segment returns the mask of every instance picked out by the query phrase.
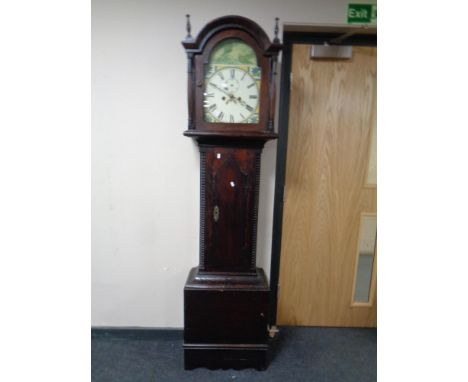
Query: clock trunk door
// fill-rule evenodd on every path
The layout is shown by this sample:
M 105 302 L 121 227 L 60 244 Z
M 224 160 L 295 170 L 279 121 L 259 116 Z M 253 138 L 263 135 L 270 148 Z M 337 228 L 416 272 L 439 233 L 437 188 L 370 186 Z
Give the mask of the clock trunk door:
M 202 147 L 201 151 L 202 185 L 201 189 L 202 205 L 202 227 L 201 266 L 204 271 L 233 272 L 242 272 L 255 271 L 255 244 L 252 240 L 255 236 L 258 196 L 258 171 L 260 160 L 260 150 L 248 148 Z

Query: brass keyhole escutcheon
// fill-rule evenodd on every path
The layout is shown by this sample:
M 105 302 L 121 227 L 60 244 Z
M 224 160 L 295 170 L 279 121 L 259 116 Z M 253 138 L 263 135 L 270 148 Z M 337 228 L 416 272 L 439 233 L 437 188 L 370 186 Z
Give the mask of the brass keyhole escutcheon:
M 219 219 L 219 207 L 217 206 L 215 206 L 213 210 L 213 218 L 216 223 Z

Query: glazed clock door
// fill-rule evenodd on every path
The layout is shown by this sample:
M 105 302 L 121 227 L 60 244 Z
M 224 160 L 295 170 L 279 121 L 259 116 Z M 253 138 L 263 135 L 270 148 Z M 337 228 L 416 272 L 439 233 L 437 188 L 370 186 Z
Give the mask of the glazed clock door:
M 272 51 L 266 51 L 260 47 L 258 41 L 252 35 L 242 30 L 236 30 L 218 34 L 209 39 L 204 46 L 203 53 L 193 58 L 195 68 L 193 78 L 193 82 L 189 82 L 189 88 L 194 88 L 194 98 L 189 100 L 189 114 L 192 107 L 194 116 L 192 127 L 199 131 L 234 132 L 272 132 L 274 100 L 270 93 L 274 88 L 271 72 L 276 64 L 276 52 L 277 46 L 271 47 Z
M 259 98 L 261 82 L 261 69 L 257 64 L 256 54 L 252 48 L 240 40 L 236 39 L 228 39 L 221 42 L 216 46 L 211 54 L 209 62 L 205 65 L 203 103 L 204 109 L 204 120 L 208 122 L 227 123 L 240 123 L 255 124 L 259 122 Z

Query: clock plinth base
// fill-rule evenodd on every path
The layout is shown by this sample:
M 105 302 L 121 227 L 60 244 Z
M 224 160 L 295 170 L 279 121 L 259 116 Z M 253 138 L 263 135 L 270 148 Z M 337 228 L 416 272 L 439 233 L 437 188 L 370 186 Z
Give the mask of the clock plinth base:
M 234 273 L 202 273 L 197 266 L 191 270 L 184 291 L 184 346 L 185 368 L 190 369 L 198 367 L 206 367 L 212 369 L 223 369 L 232 368 L 237 369 L 248 368 L 265 369 L 268 346 L 267 318 L 268 306 L 270 292 L 263 269 L 257 268 L 255 273 L 246 274 Z
M 211 369 L 237 369 L 254 368 L 258 370 L 265 370 L 267 365 L 267 353 L 268 347 L 265 345 L 259 345 L 249 344 L 234 346 L 230 345 L 212 344 L 196 344 L 198 345 L 184 344 L 185 370 L 191 370 L 199 367 L 203 367 Z

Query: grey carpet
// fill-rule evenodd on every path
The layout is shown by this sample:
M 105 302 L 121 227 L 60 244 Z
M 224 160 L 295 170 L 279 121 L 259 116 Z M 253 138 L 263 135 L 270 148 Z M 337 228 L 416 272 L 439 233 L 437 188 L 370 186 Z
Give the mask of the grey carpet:
M 377 335 L 375 329 L 317 328 L 282 327 L 277 339 L 271 344 L 270 361 L 267 371 L 257 371 L 253 369 L 241 370 L 210 370 L 201 368 L 190 371 L 183 370 L 182 331 L 172 330 L 112 330 L 96 329 L 92 330 L 92 382 L 123 382 L 210 381 L 251 382 L 255 381 L 282 382 L 292 381 L 296 382 L 330 382 L 335 381 L 346 382 L 357 381 L 361 382 L 376 381 L 376 349 Z

